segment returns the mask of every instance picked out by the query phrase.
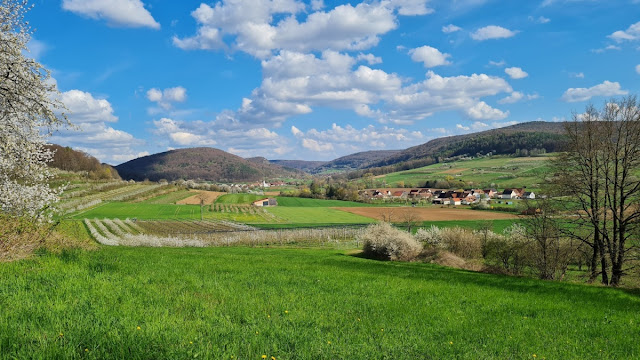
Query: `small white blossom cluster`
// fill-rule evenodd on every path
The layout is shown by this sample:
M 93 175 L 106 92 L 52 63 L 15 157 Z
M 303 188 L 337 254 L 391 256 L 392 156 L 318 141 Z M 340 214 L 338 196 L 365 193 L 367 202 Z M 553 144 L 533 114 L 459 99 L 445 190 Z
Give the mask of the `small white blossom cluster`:
M 102 203 L 102 199 L 96 199 L 88 202 L 82 202 L 78 203 L 75 207 L 69 208 L 65 206 L 66 207 L 60 207 L 64 209 L 64 214 L 68 214 L 88 209 L 98 205 Z
M 432 225 L 431 227 L 426 229 L 422 228 L 418 229 L 415 235 L 416 240 L 426 246 L 433 246 L 437 247 L 441 244 L 442 236 L 442 230 L 436 226 Z

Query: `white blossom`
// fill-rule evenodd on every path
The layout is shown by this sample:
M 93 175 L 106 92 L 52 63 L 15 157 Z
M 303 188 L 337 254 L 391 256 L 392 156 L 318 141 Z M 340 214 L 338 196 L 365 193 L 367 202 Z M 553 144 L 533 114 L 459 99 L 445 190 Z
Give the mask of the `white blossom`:
M 57 201 L 60 190 L 50 189 L 48 182 L 52 175 L 46 163 L 51 160 L 52 153 L 45 148 L 46 139 L 56 127 L 68 123 L 65 114 L 57 115 L 65 108 L 57 98 L 58 93 L 55 83 L 50 80 L 50 73 L 35 60 L 25 56 L 32 31 L 24 20 L 24 15 L 30 8 L 25 0 L 0 0 L 0 210 L 13 215 L 41 218 L 49 213 L 50 206 Z

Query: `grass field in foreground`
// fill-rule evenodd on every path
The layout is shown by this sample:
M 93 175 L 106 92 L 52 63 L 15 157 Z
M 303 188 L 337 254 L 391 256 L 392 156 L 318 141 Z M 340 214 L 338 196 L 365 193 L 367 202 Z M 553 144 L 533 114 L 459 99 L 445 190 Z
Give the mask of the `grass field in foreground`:
M 126 248 L 118 247 L 89 252 L 64 252 L 60 255 L 47 255 L 33 260 L 0 264 L 0 358 L 117 358 L 138 359 L 161 358 L 259 359 L 264 355 L 278 359 L 441 359 L 449 358 L 486 359 L 630 359 L 640 357 L 637 340 L 640 333 L 640 296 L 620 290 L 474 273 L 443 268 L 428 264 L 379 262 L 350 256 L 336 250 L 247 248 Z

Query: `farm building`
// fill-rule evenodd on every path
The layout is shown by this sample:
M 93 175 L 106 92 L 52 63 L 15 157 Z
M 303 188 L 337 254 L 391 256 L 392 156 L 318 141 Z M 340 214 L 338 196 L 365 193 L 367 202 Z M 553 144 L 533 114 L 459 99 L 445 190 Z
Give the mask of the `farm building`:
M 253 206 L 262 207 L 278 206 L 277 205 L 277 200 L 274 198 L 266 198 L 264 199 L 258 200 L 253 202 Z

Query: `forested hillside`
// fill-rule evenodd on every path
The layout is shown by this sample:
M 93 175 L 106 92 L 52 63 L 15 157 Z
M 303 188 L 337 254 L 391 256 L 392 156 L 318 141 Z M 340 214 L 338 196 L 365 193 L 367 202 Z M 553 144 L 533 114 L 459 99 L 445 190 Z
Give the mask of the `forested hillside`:
M 87 172 L 88 176 L 93 179 L 121 179 L 116 169 L 109 165 L 105 164 L 101 164 L 99 160 L 92 156 L 84 152 L 73 149 L 69 147 L 65 147 L 55 144 L 45 146 L 54 153 L 53 160 L 47 164 L 52 167 L 67 171 L 82 172 Z
M 365 168 L 375 163 L 393 156 L 401 152 L 401 150 L 379 150 L 375 151 L 368 151 L 352 154 L 335 159 L 324 164 L 314 169 L 313 172 L 317 173 L 329 171 L 339 171 L 337 172 L 349 171 L 361 168 Z
M 165 179 L 169 181 L 184 179 L 224 182 L 249 181 L 257 181 L 265 178 L 279 178 L 293 176 L 299 176 L 303 173 L 297 173 L 269 163 L 260 161 L 254 162 L 215 148 L 195 148 L 172 150 L 135 159 L 117 166 L 117 170 L 124 179 L 142 180 L 147 179 L 154 181 Z

